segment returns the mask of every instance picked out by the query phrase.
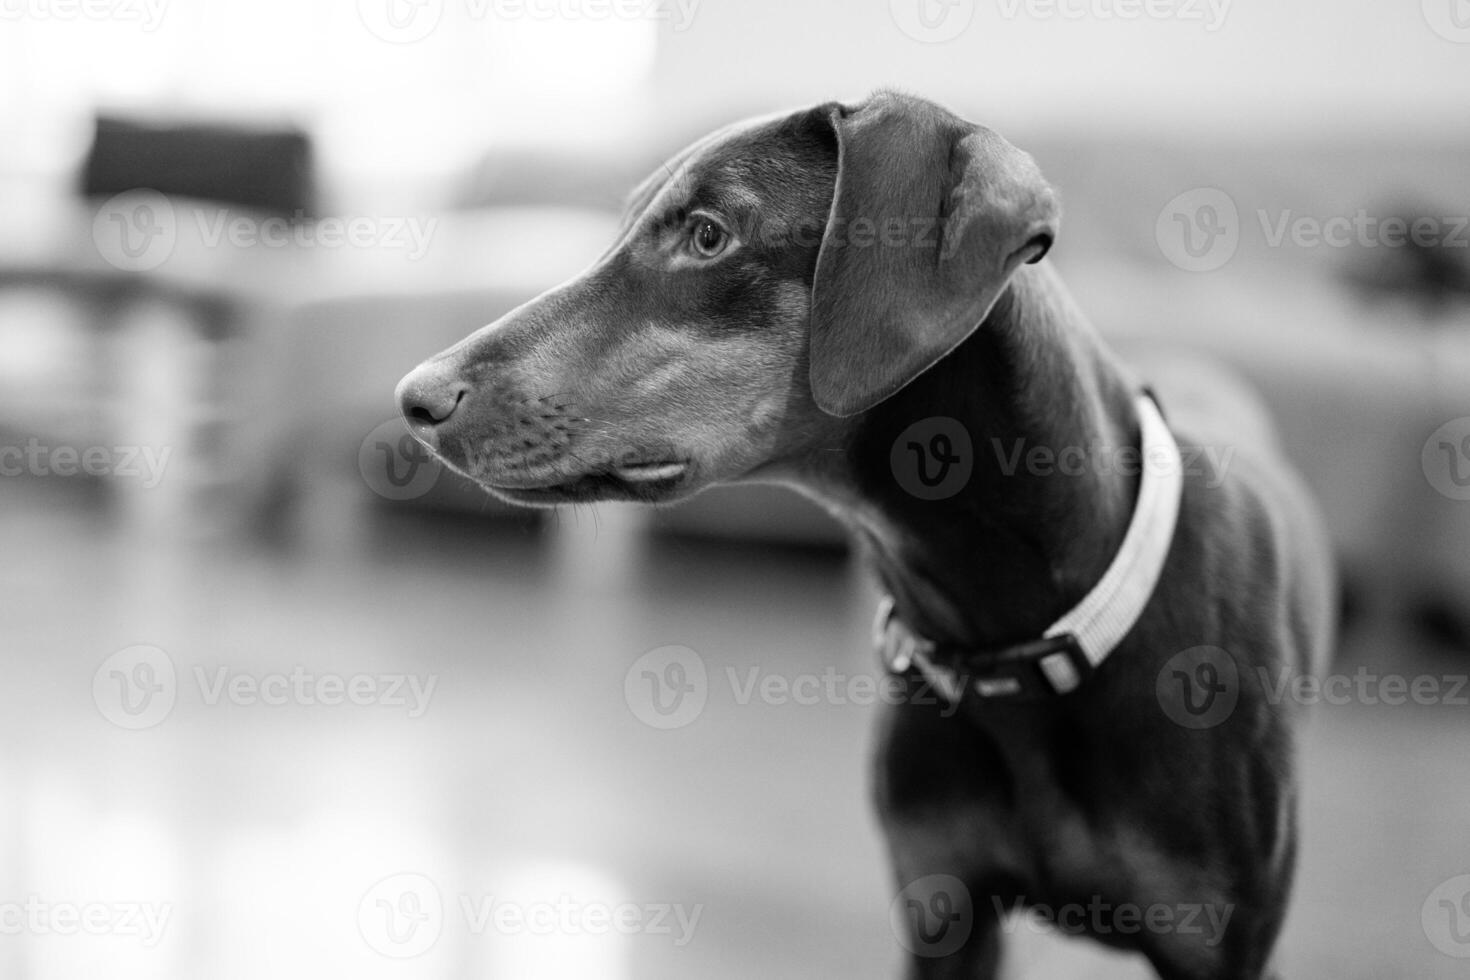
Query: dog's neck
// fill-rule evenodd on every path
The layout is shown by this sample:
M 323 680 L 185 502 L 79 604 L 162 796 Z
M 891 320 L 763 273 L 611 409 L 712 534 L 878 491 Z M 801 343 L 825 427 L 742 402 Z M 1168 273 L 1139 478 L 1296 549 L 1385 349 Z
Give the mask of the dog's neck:
M 945 643 L 979 648 L 1034 639 L 1093 588 L 1116 553 L 1129 523 L 1139 478 L 1119 461 L 1119 449 L 1138 446 L 1135 390 L 1046 263 L 1022 267 L 983 325 L 956 350 L 897 395 L 863 416 L 838 454 L 824 454 L 839 464 L 817 467 L 803 483 L 845 520 L 869 553 L 902 618 L 921 635 Z M 891 461 L 894 441 L 916 421 L 945 416 L 961 422 L 970 437 L 974 471 L 962 487 L 944 500 L 922 500 L 906 490 Z

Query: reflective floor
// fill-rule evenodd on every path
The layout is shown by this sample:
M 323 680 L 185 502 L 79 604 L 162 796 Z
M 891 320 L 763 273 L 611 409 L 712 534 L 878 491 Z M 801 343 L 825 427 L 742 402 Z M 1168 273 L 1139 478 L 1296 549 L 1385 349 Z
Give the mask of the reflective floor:
M 664 541 L 633 553 L 603 553 L 598 515 L 568 511 L 549 537 L 515 522 L 460 523 L 344 503 L 279 543 L 245 547 L 159 529 L 126 531 L 100 496 L 36 481 L 0 484 L 5 634 L 0 719 L 0 976 L 22 980 L 129 978 L 501 977 L 519 979 L 896 977 L 903 952 L 888 925 L 891 890 L 866 796 L 866 760 L 875 710 L 862 696 L 808 698 L 805 678 L 872 674 L 866 634 L 871 598 L 839 557 Z M 1391 708 L 1327 705 L 1309 735 L 1304 864 L 1283 958 L 1285 977 L 1463 977 L 1466 963 L 1435 949 L 1435 886 L 1470 869 L 1470 707 Z M 1148 977 L 1136 961 L 1018 928 L 1010 974 L 1037 977 Z M 1345 655 L 1345 664 L 1389 658 L 1399 672 L 1463 673 L 1468 665 L 1412 649 L 1387 628 L 1371 627 Z M 652 677 L 678 686 L 691 662 L 707 668 L 706 698 L 693 708 L 659 700 Z

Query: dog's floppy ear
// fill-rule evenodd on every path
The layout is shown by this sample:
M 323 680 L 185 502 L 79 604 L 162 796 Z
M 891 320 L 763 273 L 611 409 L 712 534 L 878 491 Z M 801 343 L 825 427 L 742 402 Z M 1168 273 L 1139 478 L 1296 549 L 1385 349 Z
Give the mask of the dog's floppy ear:
M 884 92 L 855 107 L 835 107 L 829 115 L 837 136 L 839 160 L 835 194 L 818 259 L 812 294 L 810 380 L 815 403 L 829 415 L 848 416 L 867 410 L 901 389 L 961 343 L 983 321 L 1019 263 L 1038 261 L 1051 245 L 1059 222 L 1056 198 L 1030 157 L 990 130 L 970 124 L 924 100 Z

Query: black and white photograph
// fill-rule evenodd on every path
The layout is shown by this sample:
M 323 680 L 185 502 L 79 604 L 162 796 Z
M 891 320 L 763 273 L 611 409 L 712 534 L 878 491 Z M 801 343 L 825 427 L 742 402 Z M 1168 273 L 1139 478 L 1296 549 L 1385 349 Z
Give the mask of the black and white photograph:
M 0 980 L 1435 980 L 1470 976 L 1470 0 L 0 0 Z

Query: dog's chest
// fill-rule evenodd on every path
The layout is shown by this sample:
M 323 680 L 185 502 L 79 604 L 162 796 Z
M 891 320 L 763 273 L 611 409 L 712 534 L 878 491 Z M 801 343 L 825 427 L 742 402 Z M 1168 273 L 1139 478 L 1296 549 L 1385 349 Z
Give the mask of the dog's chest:
M 1041 732 L 1011 725 L 1000 739 L 984 726 L 944 724 L 932 718 L 902 718 L 902 711 L 885 733 L 879 771 L 879 804 L 898 860 L 918 874 L 928 874 L 928 868 L 966 868 L 978 876 L 998 875 L 1015 881 L 1032 899 L 1048 900 L 1051 893 L 1093 892 L 1118 870 L 1119 843 L 1076 794 L 1050 740 Z

